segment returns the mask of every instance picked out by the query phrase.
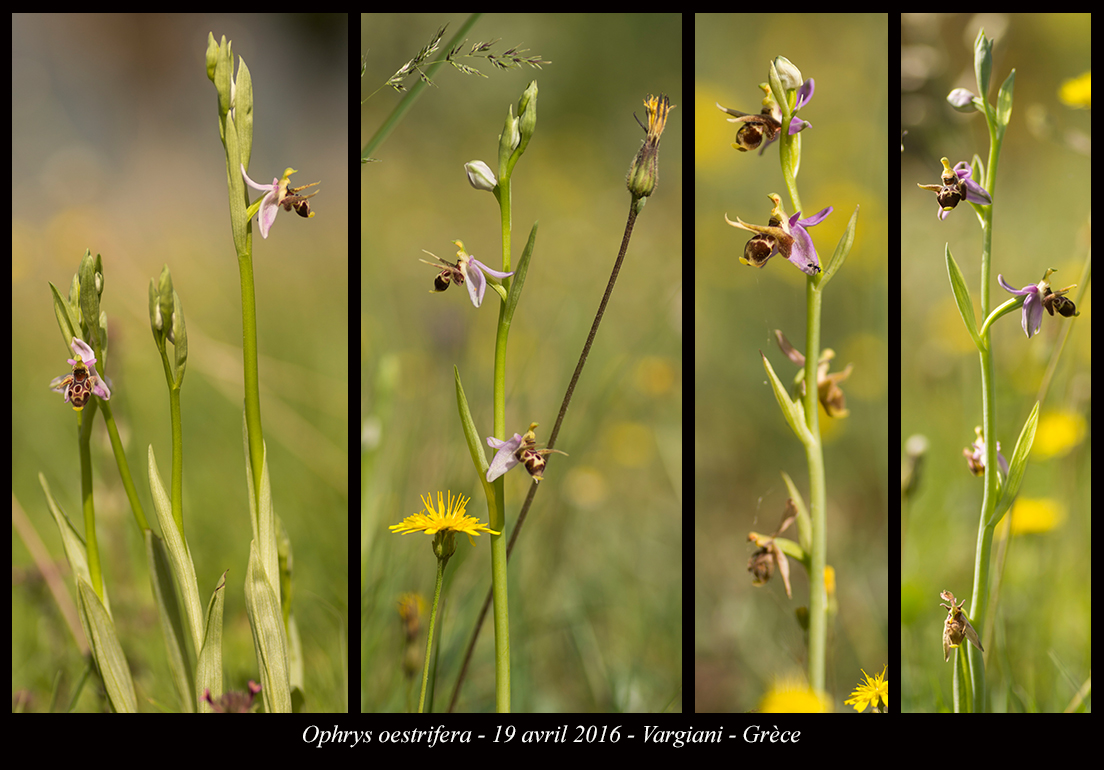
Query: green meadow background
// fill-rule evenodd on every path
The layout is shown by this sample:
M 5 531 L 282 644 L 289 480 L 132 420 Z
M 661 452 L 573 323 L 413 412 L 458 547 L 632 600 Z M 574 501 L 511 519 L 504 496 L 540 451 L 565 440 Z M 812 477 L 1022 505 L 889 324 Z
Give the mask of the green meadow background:
M 352 61 L 345 15 L 30 16 L 13 15 L 12 86 L 12 313 L 12 693 L 24 711 L 40 711 L 67 705 L 86 663 L 80 656 L 72 580 L 37 477 L 44 474 L 58 502 L 82 531 L 76 416 L 47 383 L 65 372 L 71 351 L 57 329 L 48 281 L 65 295 L 86 247 L 103 256 L 110 343 L 104 367 L 113 391 L 111 402 L 147 518 L 154 518 L 147 475 L 147 448 L 152 445 L 166 486 L 171 464 L 169 406 L 163 370 L 149 327 L 148 284 L 168 263 L 186 315 L 190 353 L 182 390 L 185 527 L 204 601 L 227 569 L 224 648 L 225 685 L 238 691 L 258 675 L 243 593 L 250 535 L 242 433 L 241 303 L 237 265 L 230 232 L 224 151 L 218 135 L 215 90 L 205 73 L 207 32 L 227 36 L 252 73 L 255 99 L 255 132 L 250 173 L 257 180 L 279 176 L 288 165 L 300 169 L 297 181 L 322 181 L 311 221 L 281 213 L 266 241 L 253 232 L 262 412 L 275 507 L 289 532 L 294 554 L 294 608 L 303 640 L 307 711 L 347 710 L 348 370 L 348 80 Z M 97 420 L 92 443 L 97 531 L 113 611 L 143 711 L 178 709 L 150 590 L 143 544 L 124 494 L 101 420 Z M 51 567 L 61 571 L 62 598 L 52 596 L 42 578 Z M 88 686 L 75 708 L 98 711 L 104 704 Z
M 405 680 L 397 599 L 404 592 L 418 592 L 430 603 L 436 563 L 426 534 L 394 535 L 386 528 L 423 509 L 420 496 L 450 491 L 472 497 L 467 512 L 487 521 L 486 503 L 457 416 L 453 371 L 457 366 L 481 436 L 492 434 L 492 370 L 498 299 L 489 289 L 481 309 L 472 307 L 464 287 L 430 295 L 435 271 L 419 262 L 423 249 L 455 261 L 454 238 L 489 266 L 501 266 L 499 211 L 492 195 L 471 189 L 462 165 L 480 158 L 497 171 L 497 144 L 507 113 L 534 78 L 539 85 L 537 130 L 513 174 L 513 260 L 518 260 L 534 221 L 540 222 L 536 248 L 508 343 L 505 416 L 510 435 L 538 421 L 537 442 L 546 442 L 620 246 L 630 200 L 624 177 L 645 136 L 632 114 L 646 121 L 644 97 L 665 92 L 675 106 L 659 149 L 659 185 L 640 217 L 618 282 L 561 432 L 549 467 L 509 564 L 513 707 L 516 712 L 681 711 L 683 617 L 682 382 L 682 145 L 687 106 L 682 91 L 682 17 L 678 14 L 487 14 L 470 31 L 467 44 L 495 39 L 497 54 L 515 45 L 550 62 L 541 69 L 496 70 L 481 60 L 464 60 L 489 76 L 481 79 L 443 67 L 398 129 L 361 170 L 362 282 L 360 397 L 364 485 L 361 491 L 362 708 L 367 712 L 416 709 L 420 675 Z M 440 618 L 436 710 L 445 710 L 474 618 L 491 582 L 488 535 L 471 546 L 463 536 L 448 567 L 447 597 Z M 442 46 L 467 17 L 463 14 L 367 14 L 360 19 L 367 69 L 361 92 L 366 97 L 449 23 Z M 458 708 L 463 711 L 494 710 L 493 632 L 489 621 L 482 633 Z M 402 96 L 384 88 L 361 107 L 361 147 Z M 530 481 L 517 469 L 505 477 L 507 528 L 511 530 Z M 418 666 L 425 647 L 425 621 L 413 654 Z
M 935 197 L 915 184 L 938 182 L 943 155 L 954 163 L 979 154 L 987 162 L 989 139 L 982 115 L 955 113 L 943 99 L 956 86 L 976 91 L 972 48 L 980 26 L 995 40 L 991 100 L 1013 67 L 1016 71 L 1012 119 L 1005 136 L 995 192 L 990 308 L 1012 297 L 997 284 L 998 273 L 1017 288 L 1040 281 L 1048 267 L 1059 271 L 1049 279 L 1056 290 L 1079 282 L 1091 236 L 1091 158 L 1078 148 L 1091 141 L 1091 112 L 1069 108 L 1057 99 L 1061 83 L 1091 69 L 1091 16 L 1087 14 L 907 14 L 902 20 L 901 126 L 908 130 L 901 156 L 901 436 L 923 433 L 931 443 L 920 487 L 909 508 L 901 571 L 901 703 L 906 711 L 948 710 L 951 705 L 951 665 L 942 659 L 943 610 L 937 594 L 947 588 L 970 604 L 983 480 L 968 475 L 961 451 L 972 443 L 981 416 L 979 359 L 953 302 L 943 255 L 947 242 L 965 277 L 980 325 L 980 231 L 970 206 L 959 206 L 945 222 L 937 222 Z M 1012 516 L 1013 538 L 1002 538 L 1003 522 L 993 545 L 994 565 L 1004 542 L 1008 547 L 991 626 L 977 629 L 985 646 L 991 709 L 997 711 L 1061 711 L 1074 705 L 1078 690 L 1091 675 L 1091 289 L 1076 303 L 1082 315 L 1073 321 L 1044 315 L 1040 333 L 1028 341 L 1017 312 L 994 325 L 998 442 L 1008 459 L 1039 392 L 1052 353 L 1069 324 L 1073 327 L 1044 403 L 1028 469 Z

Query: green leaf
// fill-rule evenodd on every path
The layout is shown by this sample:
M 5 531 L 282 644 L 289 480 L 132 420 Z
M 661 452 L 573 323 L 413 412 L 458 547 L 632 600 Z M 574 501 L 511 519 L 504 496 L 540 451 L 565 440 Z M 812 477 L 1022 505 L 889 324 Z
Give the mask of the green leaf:
M 460 378 L 458 369 L 454 364 L 454 375 L 458 410 L 467 443 L 472 460 L 489 500 L 494 498 L 492 485 L 486 481 L 486 474 L 489 466 L 480 436 L 473 421 Z M 513 288 L 511 288 L 511 296 L 513 293 Z
M 527 274 L 528 267 L 534 250 L 539 221 L 534 223 L 526 245 L 513 276 L 512 276 L 503 317 L 503 323 L 508 326 L 511 322 L 518 303 Z
M 90 572 L 87 560 L 87 554 L 86 545 L 81 535 L 71 523 L 67 516 L 53 497 L 44 475 L 39 472 L 39 480 L 46 497 L 49 509 L 62 537 L 63 546 L 70 569 L 73 574 L 91 583 Z M 110 612 L 110 603 L 105 589 L 104 597 L 106 606 Z
M 250 563 L 245 578 L 245 603 L 253 633 L 253 645 L 261 671 L 262 695 L 267 713 L 291 713 L 291 694 L 287 650 L 287 630 L 284 624 L 284 610 L 280 594 L 279 549 L 276 530 L 277 524 L 268 474 L 268 446 L 263 444 L 261 472 L 261 493 L 258 497 L 253 484 L 253 468 L 250 458 L 250 442 L 243 412 L 242 419 L 242 439 L 245 445 L 245 478 L 250 494 L 250 510 L 257 510 L 257 517 L 252 517 L 254 538 L 250 542 Z
M 150 569 L 150 580 L 172 677 L 181 701 L 181 710 L 192 714 L 196 708 L 196 697 L 193 689 L 194 681 L 190 655 L 187 648 L 185 624 L 171 571 L 171 560 L 163 541 L 149 528 L 144 533 L 147 559 Z
M 1030 451 L 1035 435 L 1039 414 L 1040 402 L 1037 402 L 1029 415 L 1018 439 L 1009 467 L 1009 476 L 1002 487 L 1001 496 L 998 502 L 993 516 L 990 520 L 990 526 L 995 526 L 1011 506 L 1017 495 L 1023 479 Z
M 1013 103 L 1013 94 L 1014 84 L 1015 72 L 1014 68 L 1002 85 L 999 92 L 997 103 L 996 117 L 998 126 L 998 139 L 1002 137 L 1005 130 L 1009 124 Z
M 788 490 L 789 498 L 793 500 L 797 513 L 797 522 L 800 544 L 805 551 L 811 550 L 811 520 L 804 499 L 789 475 L 783 471 L 782 476 Z
M 89 583 L 78 575 L 77 579 L 79 615 L 112 707 L 117 713 L 137 713 L 137 705 L 133 682 L 126 659 L 118 639 L 113 619 Z
M 248 168 L 250 163 L 253 135 L 253 95 L 250 71 L 242 58 L 239 63 L 234 92 L 235 107 L 234 111 L 235 127 L 238 138 L 238 145 L 241 162 Z
M 948 272 L 956 303 L 963 321 L 975 344 L 979 351 L 984 351 L 984 345 L 977 331 L 975 317 L 971 297 L 963 276 L 947 244 L 945 251 Z
M 789 119 L 792 114 L 786 91 L 781 82 L 780 76 L 778 72 L 774 61 L 772 60 L 770 66 L 768 79 L 772 95 L 782 112 L 784 117 L 783 126 L 788 127 Z
M 282 620 L 281 603 L 267 576 L 255 540 L 250 542 L 250 556 L 248 564 L 245 588 L 247 608 L 253 634 L 255 652 L 260 669 L 259 674 L 265 711 L 269 713 L 291 713 L 291 700 L 286 635 Z
M 136 712 L 137 708 L 133 685 L 128 665 L 118 640 L 105 589 L 103 603 L 96 594 L 90 582 L 85 543 L 54 499 L 44 476 L 40 472 L 39 480 L 47 499 L 48 506 L 62 537 L 64 550 L 72 572 L 75 576 L 80 620 L 103 680 L 113 709 L 117 712 Z
M 975 153 L 971 162 L 971 178 L 980 185 L 984 186 L 988 183 L 983 162 L 979 155 Z
M 776 398 L 785 418 L 795 434 L 803 444 L 808 445 L 815 440 L 805 422 L 804 409 L 801 400 L 793 400 L 775 373 L 768 359 L 760 351 L 764 366 L 775 392 Z
M 203 639 L 201 621 L 202 610 L 196 581 L 195 570 L 185 538 L 177 528 L 172 512 L 171 503 L 159 474 L 152 445 L 148 448 L 148 466 L 151 494 L 177 585 L 184 600 L 185 610 L 195 651 L 201 649 Z
M 225 599 L 226 572 L 220 576 L 209 602 L 204 620 L 204 637 L 202 649 L 197 652 L 196 685 L 196 698 L 201 698 L 208 689 L 213 700 L 223 694 L 223 665 L 222 656 L 223 614 Z M 197 701 L 198 708 L 204 713 L 211 713 L 211 706 L 204 701 Z
M 260 496 L 258 500 L 254 491 L 246 421 L 243 412 L 243 439 L 246 461 L 246 477 L 252 521 L 254 525 L 254 538 L 250 544 L 250 555 L 245 584 L 247 611 L 253 633 L 255 652 L 259 666 L 263 701 L 267 713 L 291 713 L 290 679 L 286 628 L 284 624 L 280 585 L 279 555 L 277 540 L 277 523 L 272 500 L 266 446 L 263 442 Z
M 976 39 L 974 48 L 975 52 L 975 73 L 981 99 L 985 101 L 987 97 L 992 67 L 992 49 L 993 41 L 985 38 L 984 29 L 980 30 Z
M 80 338 L 78 318 L 69 302 L 61 296 L 54 284 L 50 282 L 50 287 L 53 297 L 55 315 L 67 347 L 71 345 L 73 338 Z
M 224 140 L 226 148 L 229 196 L 232 230 L 236 253 L 240 258 L 247 253 L 247 231 L 248 219 L 246 211 L 247 192 L 242 174 L 242 165 L 248 170 L 248 166 L 241 162 L 241 150 L 238 132 L 234 124 L 233 115 L 227 114 L 225 123 L 226 127 Z
M 280 589 L 281 606 L 288 642 L 289 678 L 293 709 L 297 713 L 301 712 L 305 694 L 305 663 L 304 654 L 295 616 L 292 606 L 293 588 L 292 578 L 294 558 L 290 537 L 280 517 L 277 516 L 279 565 L 280 565 Z
M 259 502 L 257 499 L 252 481 L 254 477 L 250 457 L 247 421 L 243 410 L 243 440 L 246 464 L 246 478 L 254 540 L 259 544 L 259 553 L 265 570 L 279 597 L 279 557 L 277 541 L 277 525 L 271 495 L 270 479 L 267 464 L 267 445 L 262 441 L 262 466 Z
M 295 614 L 291 613 L 287 621 L 288 637 L 289 681 L 291 688 L 291 695 L 292 709 L 294 713 L 303 713 L 306 698 L 305 677 L 305 656 Z
M 805 499 L 798 490 L 793 478 L 790 478 L 788 473 L 782 471 L 782 479 L 786 484 L 786 488 L 789 494 L 789 499 L 794 500 L 794 506 L 797 510 L 797 536 L 803 549 L 807 551 L 813 548 L 813 521 L 809 517 L 809 510 L 805 505 Z
M 853 245 L 859 209 L 858 204 L 843 234 L 840 239 L 832 256 L 825 267 L 817 284 L 818 288 L 822 289 L 826 284 L 842 266 L 848 255 Z
M 285 626 L 287 628 L 291 616 L 292 574 L 293 554 L 291 548 L 290 538 L 281 518 L 277 515 L 276 519 L 277 535 L 277 551 L 278 555 L 280 591 L 282 614 Z

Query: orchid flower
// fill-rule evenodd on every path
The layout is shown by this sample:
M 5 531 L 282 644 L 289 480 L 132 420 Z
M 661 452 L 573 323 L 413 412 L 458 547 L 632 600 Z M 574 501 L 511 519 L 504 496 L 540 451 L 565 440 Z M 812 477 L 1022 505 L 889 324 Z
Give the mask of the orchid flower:
M 819 259 L 811 238 L 805 228 L 819 224 L 834 210 L 831 206 L 806 219 L 800 219 L 801 211 L 788 218 L 782 208 L 780 196 L 772 193 L 768 196 L 774 204 L 768 226 L 751 225 L 738 218 L 735 223 L 725 215 L 726 222 L 732 226 L 755 233 L 754 237 L 745 244 L 744 256 L 740 257 L 741 263 L 762 268 L 774 254 L 780 254 L 809 276 L 813 276 L 820 272 Z
M 317 190 L 306 196 L 298 195 L 301 191 L 321 183 L 317 182 L 295 188 L 289 187 L 289 176 L 298 172 L 290 167 L 286 169 L 282 178 L 274 178 L 271 185 L 262 185 L 255 182 L 249 177 L 242 164 L 241 171 L 244 179 L 249 186 L 266 194 L 263 198 L 251 205 L 248 211 L 249 218 L 258 214 L 258 224 L 262 237 L 267 239 L 269 231 L 281 206 L 287 211 L 294 210 L 302 217 L 311 219 L 314 215 L 307 200 L 317 194 Z

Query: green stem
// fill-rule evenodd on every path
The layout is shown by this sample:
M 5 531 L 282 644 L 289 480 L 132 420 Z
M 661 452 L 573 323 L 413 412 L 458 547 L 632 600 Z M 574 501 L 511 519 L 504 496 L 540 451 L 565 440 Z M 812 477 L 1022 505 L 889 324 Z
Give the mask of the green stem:
M 495 634 L 495 690 L 496 712 L 501 713 L 509 713 L 511 709 L 510 676 L 510 652 L 507 580 L 507 540 L 505 536 L 505 520 L 504 509 L 500 502 L 504 500 L 504 480 L 501 476 L 493 484 L 495 499 L 490 507 L 490 527 L 501 534 L 490 536 L 491 540 L 493 615 Z
M 991 328 L 983 327 L 980 356 L 982 388 L 983 434 L 985 445 L 985 485 L 980 515 L 972 594 L 970 609 L 976 627 L 984 629 L 989 595 L 989 566 L 994 525 L 988 525 L 997 504 L 997 478 L 998 468 L 996 426 L 995 372 L 992 347 L 990 342 Z M 982 316 L 988 316 L 994 205 L 979 208 L 982 222 L 981 285 L 980 295 Z M 975 714 L 986 711 L 986 693 L 984 660 L 970 645 L 966 645 L 971 679 L 972 709 Z M 986 114 L 990 137 L 990 146 L 985 187 L 991 198 L 994 191 L 1001 144 L 997 131 L 996 119 L 986 102 Z M 956 710 L 961 711 L 962 702 L 956 701 Z
M 180 382 L 176 380 L 177 373 L 168 356 L 163 337 L 158 343 L 170 399 L 170 413 L 172 456 L 172 467 L 170 493 L 170 500 L 173 518 L 177 531 L 184 538 L 182 495 L 182 425 L 180 403 Z
M 90 399 L 90 404 L 78 412 L 78 420 L 79 448 L 81 467 L 82 505 L 85 531 L 87 558 L 92 587 L 102 602 L 104 596 L 102 574 L 96 534 L 90 449 L 90 437 L 96 406 L 94 399 Z
M 782 167 L 784 175 L 784 179 L 793 207 L 793 212 L 804 212 L 797 189 L 793 165 L 784 161 L 783 160 Z M 784 129 L 782 135 L 780 153 L 787 153 L 793 151 L 787 149 L 794 141 L 796 137 L 790 137 Z
M 180 403 L 180 383 L 170 383 L 170 408 L 172 443 L 171 505 L 174 520 L 182 538 L 184 535 L 182 496 L 182 429 Z
M 241 288 L 243 328 L 243 361 L 245 414 L 255 497 L 259 501 L 261 497 L 260 483 L 263 464 L 263 435 L 261 421 L 259 386 L 256 312 L 253 273 L 251 253 L 247 251 L 238 257 Z
M 493 193 L 500 204 L 500 215 L 502 246 L 502 272 L 511 272 L 512 222 L 512 195 L 510 178 L 507 176 L 500 180 Z M 511 279 L 503 279 L 503 285 L 508 293 Z
M 808 671 L 809 685 L 814 691 L 823 692 L 825 687 L 825 674 L 827 627 L 827 600 L 824 578 L 827 548 L 826 491 L 822 445 L 819 430 L 817 367 L 819 361 L 822 294 L 815 277 L 808 277 L 806 287 L 807 317 L 806 322 L 805 379 L 804 409 L 806 425 L 812 437 L 805 444 L 809 475 L 810 511 L 812 528 L 809 577 L 810 584 L 808 652 Z M 787 102 L 783 107 L 783 125 L 780 138 L 780 160 L 785 181 L 795 212 L 804 212 L 796 185 L 796 171 L 800 160 L 796 137 L 788 134 L 791 105 Z
M 419 703 L 418 713 L 424 712 L 429 676 L 429 672 L 434 634 L 444 575 L 444 570 L 447 564 L 448 558 L 437 558 L 437 565 L 434 598 L 429 620 L 426 651 L 423 664 L 423 678 Z
M 824 581 L 827 545 L 826 510 L 826 492 L 822 446 L 819 430 L 817 367 L 820 351 L 820 326 L 822 294 L 816 286 L 813 277 L 807 277 L 807 327 L 805 361 L 805 387 L 804 404 L 806 424 L 814 440 L 805 444 L 810 480 L 810 504 L 812 527 L 810 583 L 808 672 L 810 686 L 817 691 L 824 691 L 827 624 L 827 600 Z
M 101 401 L 105 422 L 125 492 L 137 524 L 143 532 L 150 529 L 134 483 L 116 423 L 113 416 L 109 401 Z
M 982 339 L 984 348 L 979 352 L 981 368 L 982 390 L 983 432 L 986 454 L 985 485 L 980 515 L 977 546 L 976 550 L 973 589 L 970 607 L 971 616 L 976 619 L 977 627 L 984 628 L 984 620 L 987 610 L 988 599 L 990 554 L 994 527 L 986 524 L 991 518 L 997 502 L 997 475 L 996 404 L 993 353 L 990 340 L 991 329 L 985 329 Z M 983 217 L 982 272 L 983 280 L 982 295 L 982 312 L 988 314 L 988 281 L 991 250 L 992 207 L 986 207 Z M 972 678 L 973 713 L 985 712 L 984 662 L 971 648 L 967 650 Z
M 510 713 L 510 666 L 507 564 L 508 559 L 505 516 L 504 480 L 501 476 L 493 483 L 494 499 L 489 502 L 489 527 L 500 534 L 491 536 L 493 615 L 495 634 L 496 712 Z M 510 324 L 506 322 L 506 303 L 502 301 L 499 305 L 499 321 L 496 335 L 493 392 L 493 406 L 494 436 L 505 440 L 505 383 L 506 353 Z M 510 271 L 511 228 L 512 216 L 510 176 L 507 172 L 499 182 L 494 193 L 500 207 L 503 271 Z M 509 279 L 504 279 L 504 287 L 509 292 Z

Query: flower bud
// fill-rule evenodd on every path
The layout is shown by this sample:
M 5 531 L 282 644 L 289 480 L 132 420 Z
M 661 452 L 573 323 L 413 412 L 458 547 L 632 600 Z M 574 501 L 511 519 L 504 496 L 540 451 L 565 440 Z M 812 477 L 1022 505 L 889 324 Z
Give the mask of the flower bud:
M 627 180 L 627 186 L 634 199 L 642 200 L 653 194 L 658 182 L 658 148 L 668 115 L 672 107 L 667 96 L 662 94 L 658 97 L 650 95 L 643 101 L 647 109 L 648 123 L 645 127 L 646 137 L 642 146 L 632 161 Z
M 215 40 L 212 33 L 209 32 L 208 45 L 205 56 L 206 60 L 206 69 L 209 79 L 214 83 L 215 75 L 215 71 L 218 59 L 220 45 Z M 225 35 L 222 39 L 225 40 Z
M 465 164 L 465 169 L 470 183 L 472 187 L 478 190 L 489 191 L 493 191 L 497 185 L 497 180 L 492 170 L 482 161 L 473 161 Z
M 957 111 L 965 113 L 973 112 L 975 108 L 974 103 L 975 98 L 974 94 L 967 89 L 961 88 L 956 88 L 950 92 L 946 98 L 950 105 Z
M 521 136 L 518 126 L 519 120 L 513 115 L 512 106 L 508 108 L 508 116 L 504 126 L 503 132 L 500 136 L 500 156 L 504 154 L 508 158 L 518 146 L 521 140 Z
M 778 73 L 782 85 L 785 90 L 797 89 L 804 83 L 800 70 L 786 58 L 782 56 L 777 56 L 773 63 Z
M 537 100 L 538 90 L 536 81 L 532 81 L 525 90 L 519 102 L 518 111 L 520 126 L 522 151 L 528 143 L 535 132 L 537 117 Z

